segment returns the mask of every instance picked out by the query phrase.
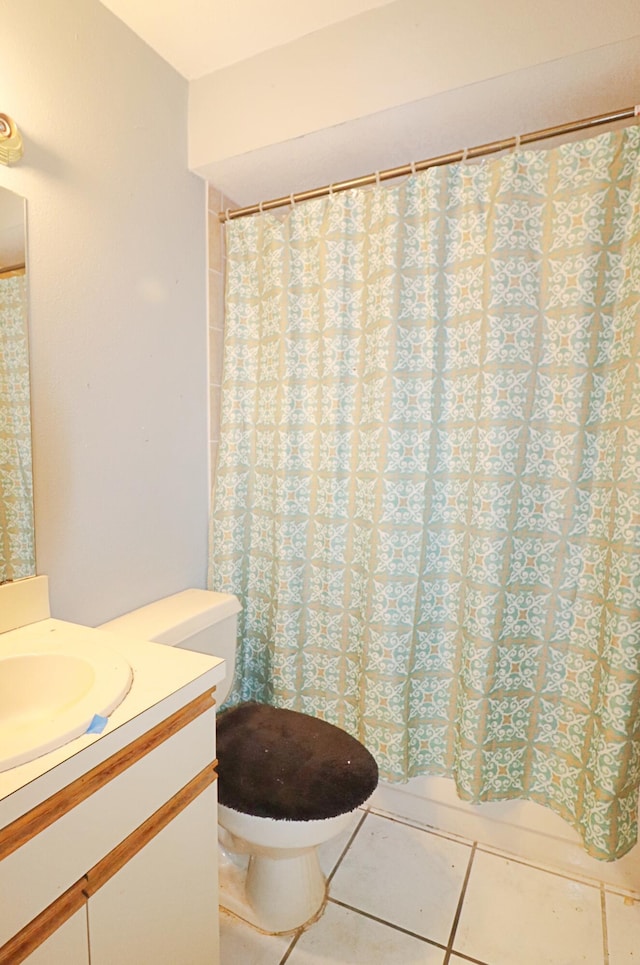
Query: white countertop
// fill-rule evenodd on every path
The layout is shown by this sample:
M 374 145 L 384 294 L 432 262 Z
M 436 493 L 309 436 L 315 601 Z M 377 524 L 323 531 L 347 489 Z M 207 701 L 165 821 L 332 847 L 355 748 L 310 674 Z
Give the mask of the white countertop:
M 12 643 L 32 645 L 35 650 L 54 633 L 64 640 L 90 647 L 94 641 L 103 646 L 107 644 L 124 657 L 132 668 L 133 680 L 130 690 L 122 702 L 110 715 L 102 734 L 85 734 L 40 757 L 0 773 L 0 827 L 4 826 L 84 773 L 209 688 L 213 689 L 225 676 L 224 661 L 219 658 L 174 647 L 130 638 L 99 629 L 90 628 L 50 618 L 0 634 L 0 653 L 10 653 Z

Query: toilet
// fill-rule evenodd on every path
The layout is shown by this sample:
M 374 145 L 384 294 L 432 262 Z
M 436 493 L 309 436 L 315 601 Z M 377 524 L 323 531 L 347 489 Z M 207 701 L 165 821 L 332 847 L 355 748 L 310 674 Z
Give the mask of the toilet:
M 321 914 L 327 899 L 327 884 L 318 859 L 318 847 L 348 828 L 354 811 L 370 797 L 378 783 L 378 770 L 375 760 L 363 745 L 341 729 L 308 715 L 257 703 L 245 703 L 220 713 L 217 724 L 220 870 L 220 905 L 266 933 L 288 933 L 309 924 Z M 138 609 L 100 626 L 110 632 L 224 657 L 228 673 L 215 691 L 218 707 L 225 701 L 232 685 L 235 661 L 238 601 L 233 595 L 192 588 Z

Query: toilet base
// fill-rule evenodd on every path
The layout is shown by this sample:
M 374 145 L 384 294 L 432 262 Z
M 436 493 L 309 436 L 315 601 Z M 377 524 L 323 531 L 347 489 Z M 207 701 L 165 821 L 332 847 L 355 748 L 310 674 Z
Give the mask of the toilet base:
M 322 913 L 327 897 L 327 882 L 319 864 L 318 848 L 345 830 L 353 819 L 354 812 L 346 812 L 329 818 L 309 821 L 280 820 L 248 814 L 218 804 L 218 831 L 221 887 L 220 906 L 265 932 L 275 934 L 293 932 L 311 923 Z
M 270 934 L 284 934 L 293 932 L 310 924 L 318 918 L 324 909 L 327 898 L 327 883 L 320 867 L 316 847 L 302 853 L 284 858 L 275 858 L 252 854 L 246 869 L 221 854 L 220 863 L 220 906 L 260 930 Z

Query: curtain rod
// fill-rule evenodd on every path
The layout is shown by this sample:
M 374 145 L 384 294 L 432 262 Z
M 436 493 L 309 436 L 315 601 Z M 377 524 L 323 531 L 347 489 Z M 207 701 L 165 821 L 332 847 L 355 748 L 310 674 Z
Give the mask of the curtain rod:
M 640 115 L 640 104 L 613 112 L 594 116 L 563 124 L 453 152 L 335 183 L 266 201 L 237 209 L 227 209 L 218 214 L 219 222 L 224 222 L 304 201 L 320 198 L 335 193 L 409 175 L 433 167 L 445 165 L 488 155 L 519 146 L 620 121 L 636 118 Z

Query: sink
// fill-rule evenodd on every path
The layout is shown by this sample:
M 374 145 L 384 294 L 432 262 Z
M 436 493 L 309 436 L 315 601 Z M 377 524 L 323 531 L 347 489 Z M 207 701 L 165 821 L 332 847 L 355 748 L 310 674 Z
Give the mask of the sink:
M 0 654 L 0 772 L 30 761 L 59 747 L 85 733 L 95 715 L 108 717 L 124 698 L 131 686 L 132 672 L 126 660 L 116 650 L 92 642 L 85 644 L 14 644 Z

